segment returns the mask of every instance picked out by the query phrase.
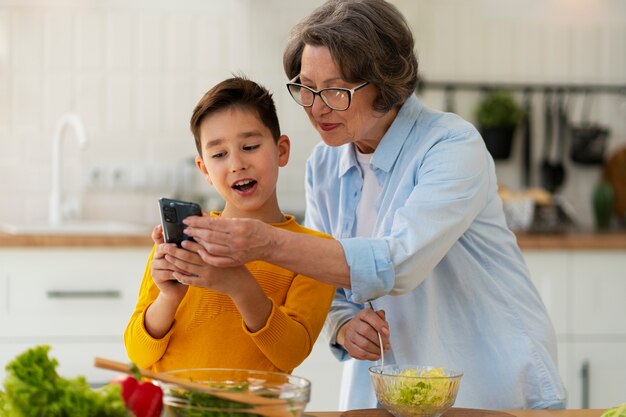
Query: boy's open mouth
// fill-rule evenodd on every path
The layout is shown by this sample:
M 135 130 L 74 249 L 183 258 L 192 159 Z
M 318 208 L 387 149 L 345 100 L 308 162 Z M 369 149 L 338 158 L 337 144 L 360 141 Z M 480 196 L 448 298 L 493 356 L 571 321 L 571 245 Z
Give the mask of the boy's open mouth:
M 247 179 L 245 180 L 239 181 L 235 183 L 232 187 L 232 188 L 242 192 L 245 192 L 251 189 L 256 185 L 257 181 L 252 179 Z

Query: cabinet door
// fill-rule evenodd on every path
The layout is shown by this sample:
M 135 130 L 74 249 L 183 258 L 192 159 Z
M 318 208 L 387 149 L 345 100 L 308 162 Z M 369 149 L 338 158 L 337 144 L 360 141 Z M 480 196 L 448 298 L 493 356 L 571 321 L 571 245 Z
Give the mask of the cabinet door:
M 568 285 L 569 273 L 568 275 L 570 254 L 566 251 L 542 251 L 528 250 L 523 253 L 532 280 L 539 292 L 552 321 L 558 336 L 565 335 L 568 331 L 568 311 L 569 289 Z
M 0 265 L 0 328 L 5 328 L 7 319 L 8 311 L 8 299 L 9 295 L 8 288 L 8 275 Z
M 121 336 L 135 304 L 138 290 L 149 251 L 142 249 L 124 248 L 120 249 L 81 249 L 77 250 L 53 249 L 16 250 L 11 253 L 2 250 L 2 260 L 8 271 L 7 325 L 3 329 L 3 336 L 21 337 L 55 337 L 59 339 L 77 337 Z
M 626 341 L 620 342 L 575 342 L 569 343 L 568 350 L 570 354 L 568 360 L 568 366 L 571 370 L 567 385 L 569 397 L 567 408 L 580 408 L 585 407 L 597 409 L 603 409 L 615 406 L 624 402 L 626 390 Z
M 572 321 L 572 333 L 578 335 L 626 335 L 626 254 L 622 251 L 604 251 L 600 252 L 588 251 L 577 251 L 572 254 Z

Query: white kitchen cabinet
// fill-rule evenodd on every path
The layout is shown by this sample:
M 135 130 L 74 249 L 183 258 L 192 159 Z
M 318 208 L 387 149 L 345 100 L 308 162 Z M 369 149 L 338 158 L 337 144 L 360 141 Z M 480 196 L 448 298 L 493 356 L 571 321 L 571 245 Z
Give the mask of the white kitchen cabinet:
M 98 356 L 127 361 L 123 340 L 123 332 L 133 310 L 142 276 L 149 253 L 149 248 L 117 248 L 21 248 L 0 250 L 0 284 L 3 291 L 0 303 L 2 324 L 0 338 L 0 379 L 4 379 L 4 365 L 16 355 L 35 345 L 48 344 L 52 347 L 49 355 L 59 359 L 59 374 L 69 377 L 84 374 L 92 384 L 104 383 L 115 375 L 109 371 L 99 370 L 93 366 L 93 357 Z
M 559 343 L 559 369 L 569 394 L 568 408 L 608 408 L 623 402 L 626 389 L 626 311 L 623 300 L 626 293 L 626 252 L 618 250 L 573 250 L 525 250 L 524 254 L 531 276 L 542 297 L 555 326 Z

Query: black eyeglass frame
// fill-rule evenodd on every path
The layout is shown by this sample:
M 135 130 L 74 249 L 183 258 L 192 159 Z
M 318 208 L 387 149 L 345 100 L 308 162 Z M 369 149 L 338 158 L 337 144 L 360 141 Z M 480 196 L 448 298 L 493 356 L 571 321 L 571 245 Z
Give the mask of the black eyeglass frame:
M 311 88 L 301 84 L 294 81 L 299 78 L 299 74 L 291 80 L 286 85 L 291 96 L 295 102 L 303 107 L 312 107 L 314 103 L 316 96 L 319 96 L 326 106 L 333 110 L 338 111 L 344 111 L 348 110 L 351 104 L 354 93 L 360 89 L 368 85 L 370 82 L 366 82 L 351 89 L 340 87 L 334 87 L 324 88 L 317 91 Z M 348 93 L 348 103 L 346 107 L 342 109 L 333 107 L 327 102 L 322 93 L 329 90 L 335 90 L 343 91 Z M 304 88 L 313 94 L 313 99 L 310 105 L 305 105 L 303 104 L 295 98 L 289 86 L 295 86 L 300 88 Z

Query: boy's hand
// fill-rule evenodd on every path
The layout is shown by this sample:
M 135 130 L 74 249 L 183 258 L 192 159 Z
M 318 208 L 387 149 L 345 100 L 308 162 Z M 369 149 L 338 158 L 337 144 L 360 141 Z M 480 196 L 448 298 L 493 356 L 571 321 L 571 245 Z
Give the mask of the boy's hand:
M 178 303 L 183 299 L 187 291 L 187 286 L 180 284 L 173 275 L 178 269 L 164 258 L 169 248 L 177 246 L 173 244 L 168 244 L 164 242 L 162 226 L 158 225 L 153 229 L 151 237 L 157 246 L 151 265 L 151 275 L 155 284 L 160 289 L 160 296 L 170 300 L 173 302 Z
M 390 336 L 388 323 L 387 323 L 384 310 L 373 311 L 372 309 L 365 308 L 360 311 L 349 321 L 341 327 L 337 335 L 337 341 L 354 359 L 375 361 L 380 359 L 380 350 L 378 336 L 378 331 L 380 333 L 383 343 L 385 351 L 390 349 Z

